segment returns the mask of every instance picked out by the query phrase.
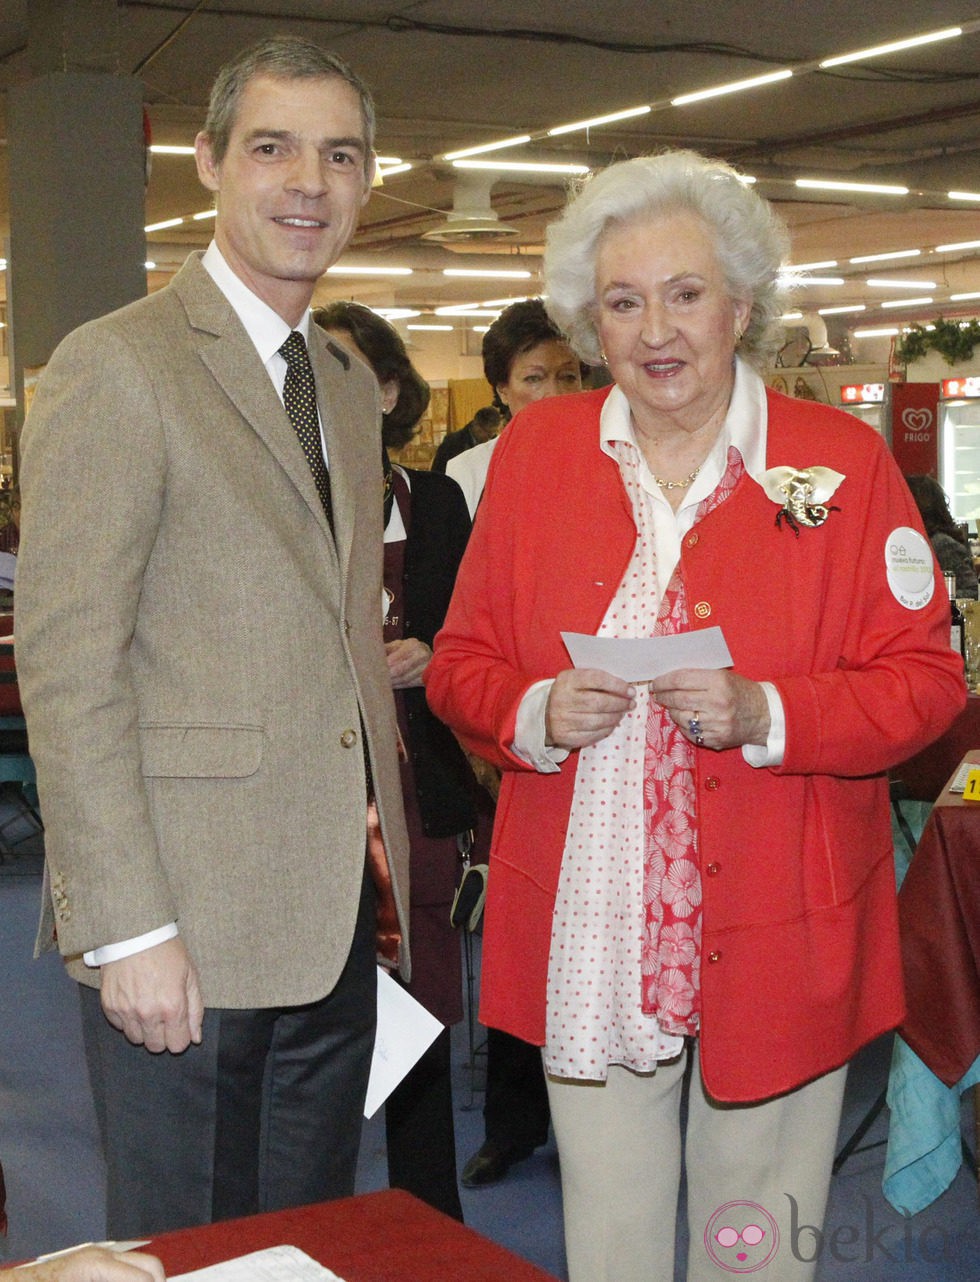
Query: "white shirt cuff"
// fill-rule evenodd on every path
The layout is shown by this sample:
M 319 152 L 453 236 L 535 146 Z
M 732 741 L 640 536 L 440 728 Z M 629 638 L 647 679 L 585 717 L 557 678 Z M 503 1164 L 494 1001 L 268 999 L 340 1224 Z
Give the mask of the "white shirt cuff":
M 86 965 L 93 968 L 130 956 L 176 937 L 178 933 L 177 923 L 173 922 L 134 938 L 103 946 L 84 953 L 83 960 Z
M 780 696 L 774 685 L 768 682 L 760 682 L 766 697 L 770 716 L 770 728 L 765 745 L 746 744 L 742 746 L 743 757 L 749 765 L 756 768 L 776 766 L 782 764 L 785 748 L 785 712 Z
M 513 753 L 540 773 L 558 773 L 560 764 L 569 756 L 568 750 L 546 745 L 545 740 L 546 727 L 545 714 L 547 702 L 554 679 L 545 679 L 534 684 L 526 691 L 518 708 L 515 726 L 515 737 L 510 749 Z

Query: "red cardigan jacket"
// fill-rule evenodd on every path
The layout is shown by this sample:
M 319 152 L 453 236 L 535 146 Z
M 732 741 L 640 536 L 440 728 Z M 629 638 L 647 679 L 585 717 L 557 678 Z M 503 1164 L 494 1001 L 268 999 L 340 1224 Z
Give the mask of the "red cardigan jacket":
M 743 1101 L 770 1097 L 844 1063 L 862 1044 L 901 1021 L 903 1009 L 886 770 L 939 737 L 966 700 L 961 661 L 949 648 L 949 609 L 941 578 L 929 605 L 916 611 L 899 604 L 886 584 L 885 541 L 898 526 L 921 527 L 915 505 L 886 447 L 873 431 L 839 411 L 770 393 L 766 465 L 829 466 L 846 476 L 831 501 L 839 508 L 818 528 L 776 528 L 777 507 L 756 481 L 744 474 L 732 496 L 694 527 L 683 540 L 681 563 L 692 627 L 722 625 L 738 673 L 775 683 L 786 710 L 786 750 L 780 767 L 752 769 L 738 750 L 696 752 L 699 851 L 703 886 L 701 1066 L 707 1088 L 718 1100 Z M 560 631 L 595 633 L 631 555 L 636 531 L 616 463 L 600 451 L 598 421 L 607 390 L 544 401 L 523 412 L 500 441 L 427 682 L 429 702 L 473 750 L 505 769 L 496 818 L 483 951 L 481 1019 L 535 1043 L 544 1041 L 546 980 L 552 916 L 577 762 L 574 752 L 556 774 L 539 774 L 510 753 L 518 705 L 528 686 L 569 666 Z

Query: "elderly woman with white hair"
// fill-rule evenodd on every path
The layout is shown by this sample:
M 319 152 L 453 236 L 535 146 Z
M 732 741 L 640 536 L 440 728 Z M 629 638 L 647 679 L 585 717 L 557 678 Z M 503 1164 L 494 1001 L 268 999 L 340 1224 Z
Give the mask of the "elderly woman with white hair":
M 965 702 L 962 664 L 948 646 L 948 606 L 910 494 L 880 437 L 847 414 L 766 391 L 758 371 L 782 306 L 777 278 L 788 238 L 772 211 L 729 167 L 687 151 L 617 163 L 587 182 L 548 235 L 545 271 L 549 310 L 584 361 L 605 360 L 615 385 L 529 406 L 502 438 L 427 681 L 430 704 L 471 749 L 502 767 L 484 940 L 481 1019 L 543 1047 L 562 1173 L 567 1251 L 571 1281 L 671 1279 L 681 1160 L 686 1166 L 690 1280 L 751 1271 L 793 1281 L 812 1277 L 825 1207 L 848 1058 L 903 1017 L 886 770 L 937 737 Z M 569 663 L 563 632 L 613 639 L 675 637 L 718 626 L 729 646 L 731 667 L 686 666 L 644 682 Z M 685 1069 L 691 1073 L 685 1130 L 680 1106 Z

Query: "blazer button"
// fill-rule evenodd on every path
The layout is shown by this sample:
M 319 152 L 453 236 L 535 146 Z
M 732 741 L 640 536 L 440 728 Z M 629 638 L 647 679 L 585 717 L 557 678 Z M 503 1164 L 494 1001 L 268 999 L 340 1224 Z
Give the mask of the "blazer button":
M 340 735 L 340 744 L 346 749 L 353 747 L 357 741 L 357 734 L 354 729 L 348 728 Z
M 702 619 L 708 618 L 712 612 L 711 604 L 705 601 L 700 601 L 694 607 L 694 613 L 697 618 Z
M 716 862 L 711 862 L 706 866 L 706 871 L 709 876 L 715 876 L 721 871 L 721 865 Z
M 708 962 L 713 964 L 718 962 L 721 960 L 722 954 L 720 951 L 714 950 L 709 952 L 707 958 Z
M 715 776 L 708 776 L 705 781 L 705 788 L 712 791 L 719 789 L 721 781 L 719 777 Z
M 699 541 L 699 534 L 696 532 L 691 532 L 687 537 L 684 544 L 688 547 L 695 547 Z

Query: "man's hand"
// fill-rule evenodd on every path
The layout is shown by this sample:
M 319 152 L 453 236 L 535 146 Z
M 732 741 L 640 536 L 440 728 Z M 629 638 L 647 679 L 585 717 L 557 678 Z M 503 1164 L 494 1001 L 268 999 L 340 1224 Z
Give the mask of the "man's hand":
M 429 646 L 417 638 L 406 638 L 387 643 L 385 647 L 389 674 L 393 690 L 421 686 L 423 682 L 422 677 L 432 657 L 432 652 Z
M 87 1246 L 58 1255 L 54 1258 L 27 1265 L 14 1270 L 0 1272 L 2 1282 L 165 1282 L 165 1273 L 161 1262 L 154 1256 L 138 1252 L 117 1253 L 96 1246 Z
M 629 684 L 610 674 L 596 669 L 568 669 L 559 673 L 552 686 L 545 708 L 546 744 L 571 751 L 596 743 L 610 734 L 635 703 L 635 692 Z
M 176 1054 L 201 1041 L 203 1006 L 197 972 L 181 939 L 176 937 L 120 960 L 102 965 L 101 1001 L 106 1018 L 132 1042 L 156 1053 L 166 1050 Z

